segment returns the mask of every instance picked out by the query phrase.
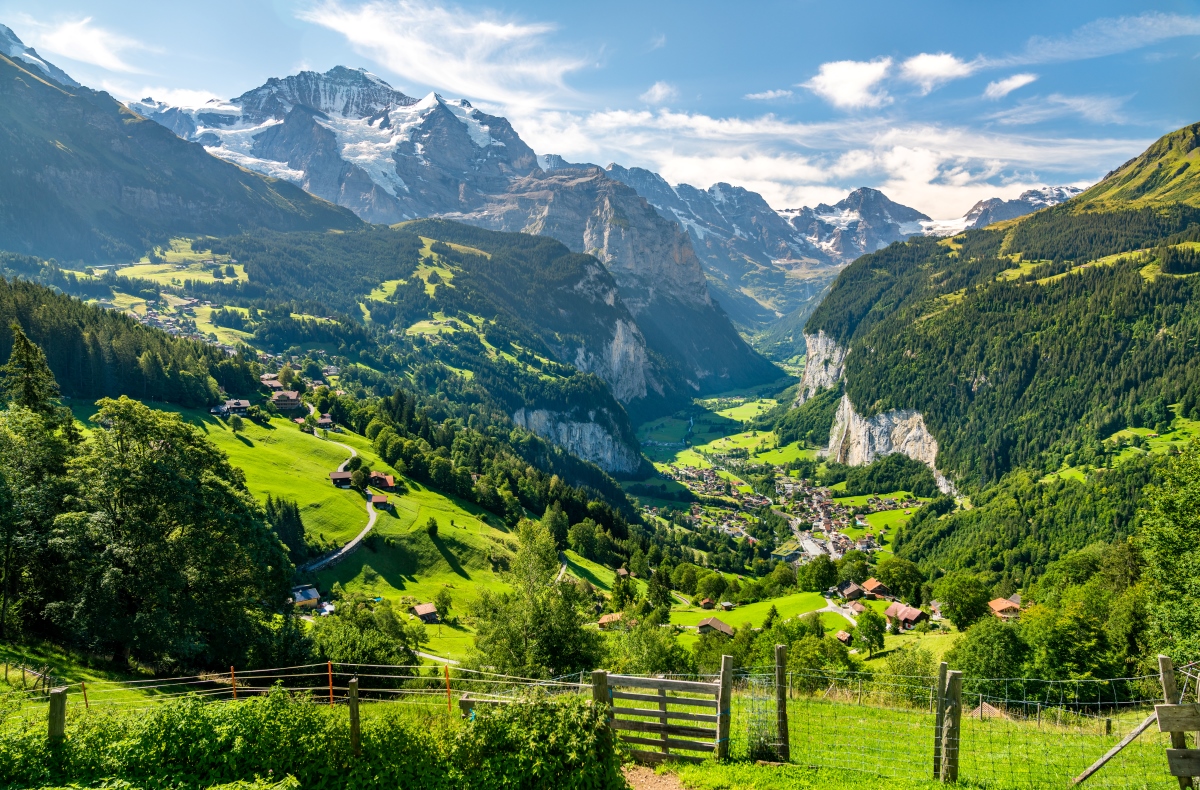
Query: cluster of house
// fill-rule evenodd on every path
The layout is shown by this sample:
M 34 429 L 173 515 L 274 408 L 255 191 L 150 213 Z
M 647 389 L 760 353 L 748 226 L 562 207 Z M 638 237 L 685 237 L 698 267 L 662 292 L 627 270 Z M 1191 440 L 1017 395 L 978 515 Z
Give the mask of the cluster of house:
M 917 607 L 910 606 L 896 599 L 889 588 L 883 583 L 873 577 L 860 584 L 850 581 L 845 581 L 833 587 L 828 591 L 850 602 L 847 606 L 856 616 L 865 612 L 867 607 L 860 601 L 865 600 L 886 600 L 891 602 L 884 614 L 893 626 L 907 631 L 921 622 L 930 619 L 930 614 Z
M 333 613 L 336 609 L 336 605 L 330 601 L 322 602 L 320 593 L 314 585 L 300 585 L 293 588 L 291 592 L 291 601 L 296 608 L 301 610 L 310 611 L 322 616 L 326 616 Z M 439 614 L 435 604 L 431 603 L 414 604 L 409 611 L 425 624 L 436 624 L 440 622 Z M 382 600 L 376 597 L 376 601 Z
M 367 482 L 370 487 L 386 490 L 393 490 L 395 486 L 395 476 L 377 471 L 371 471 Z M 339 470 L 329 473 L 330 480 L 337 488 L 349 488 L 352 483 L 353 472 Z M 370 492 L 368 496 L 368 501 L 372 507 L 389 509 L 394 506 L 386 494 Z

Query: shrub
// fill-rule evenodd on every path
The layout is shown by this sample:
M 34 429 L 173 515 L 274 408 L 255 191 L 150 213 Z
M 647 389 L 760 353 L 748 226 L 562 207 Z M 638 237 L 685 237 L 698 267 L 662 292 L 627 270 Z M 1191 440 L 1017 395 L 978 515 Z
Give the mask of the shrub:
M 473 721 L 462 723 L 443 714 L 394 705 L 362 718 L 362 757 L 351 754 L 347 709 L 311 704 L 275 688 L 267 697 L 214 704 L 195 697 L 165 703 L 147 712 L 71 712 L 66 743 L 54 750 L 47 746 L 43 719 L 38 717 L 0 733 L 0 786 L 25 787 L 75 783 L 86 785 L 115 776 L 138 787 L 206 788 L 226 783 L 251 782 L 248 787 L 281 787 L 378 789 L 402 787 L 441 788 L 553 788 L 557 790 L 624 787 L 612 732 L 605 723 L 604 712 L 576 698 L 556 701 L 542 699 L 480 711 Z

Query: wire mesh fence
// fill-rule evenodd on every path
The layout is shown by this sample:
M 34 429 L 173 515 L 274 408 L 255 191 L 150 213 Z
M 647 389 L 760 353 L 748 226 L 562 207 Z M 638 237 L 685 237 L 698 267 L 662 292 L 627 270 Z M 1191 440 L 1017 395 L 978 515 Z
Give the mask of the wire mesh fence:
M 795 671 L 777 675 L 773 666 L 735 672 L 729 709 L 728 753 L 730 758 L 775 761 L 790 752 L 790 763 L 853 771 L 881 778 L 921 780 L 934 779 L 938 697 L 936 677 L 841 672 Z M 990 788 L 1064 787 L 1151 717 L 1164 692 L 1158 675 L 1104 680 L 964 679 L 956 738 L 948 746 L 958 751 L 958 781 Z M 279 688 L 308 703 L 335 706 L 347 703 L 351 678 L 358 679 L 358 698 L 367 716 L 372 705 L 402 705 L 469 719 L 475 707 L 566 695 L 593 696 L 591 672 L 551 679 L 517 677 L 447 665 L 399 666 L 356 665 L 330 662 L 289 667 L 130 681 L 77 682 L 65 685 L 69 711 L 102 710 L 133 711 L 188 697 L 217 702 L 261 696 Z M 1164 758 L 1170 739 L 1151 725 L 1086 781 L 1086 788 L 1175 788 Z M 49 694 L 44 685 L 0 696 L 1 721 L 45 719 Z M 1198 702 L 1199 668 L 1186 666 L 1177 672 L 1180 702 Z M 780 737 L 778 698 L 785 698 L 788 724 L 787 750 Z M 697 727 L 712 727 L 710 711 L 692 712 Z M 714 683 L 718 675 L 692 675 L 682 679 Z M 692 708 L 663 701 L 663 709 L 686 711 Z M 651 721 L 657 714 L 631 717 Z

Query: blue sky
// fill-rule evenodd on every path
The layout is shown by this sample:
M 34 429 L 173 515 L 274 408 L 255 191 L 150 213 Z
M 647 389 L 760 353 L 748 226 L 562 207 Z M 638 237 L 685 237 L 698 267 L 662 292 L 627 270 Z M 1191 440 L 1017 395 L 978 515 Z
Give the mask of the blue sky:
M 857 186 L 872 186 L 939 219 L 961 215 L 979 198 L 1014 195 L 1033 185 L 1092 183 L 1162 134 L 1200 118 L 1200 2 L 1008 2 L 1004 3 L 864 2 L 549 2 L 444 4 L 431 0 L 353 0 L 154 2 L 0 0 L 0 21 L 77 79 L 126 100 L 146 96 L 187 104 L 234 96 L 275 76 L 341 65 L 367 68 L 413 96 L 435 90 L 507 116 L 534 150 L 602 164 L 612 161 L 659 170 L 668 180 L 706 187 L 720 180 L 758 190 L 777 208 L 835 201 Z

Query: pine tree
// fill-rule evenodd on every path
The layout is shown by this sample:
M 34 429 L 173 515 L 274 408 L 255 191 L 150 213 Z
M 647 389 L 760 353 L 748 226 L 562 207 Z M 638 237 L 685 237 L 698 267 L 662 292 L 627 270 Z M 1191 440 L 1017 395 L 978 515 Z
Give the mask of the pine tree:
M 11 354 L 7 363 L 0 368 L 0 384 L 5 402 L 15 405 L 22 406 L 47 417 L 56 415 L 59 407 L 59 388 L 42 349 L 25 335 L 19 324 L 15 322 L 10 325 L 13 342 Z

